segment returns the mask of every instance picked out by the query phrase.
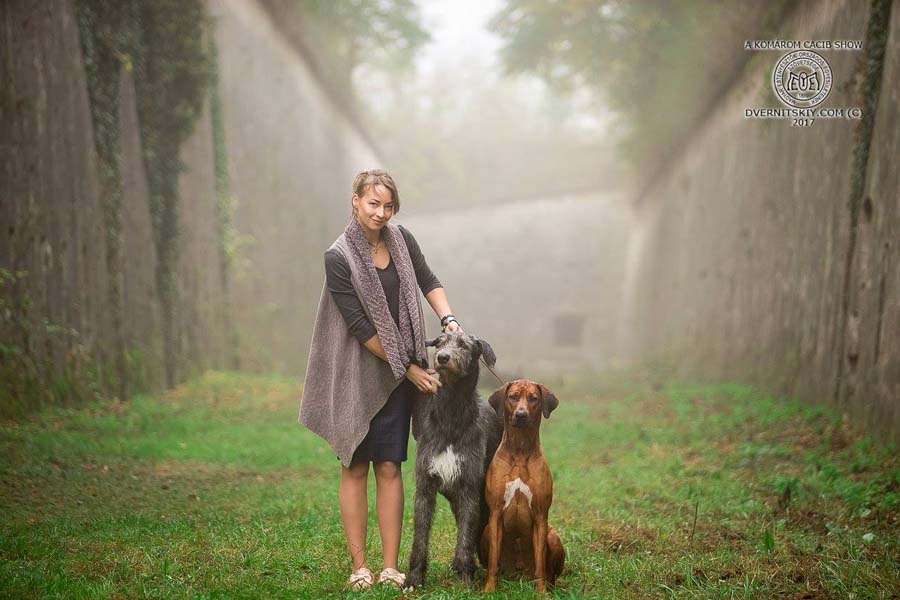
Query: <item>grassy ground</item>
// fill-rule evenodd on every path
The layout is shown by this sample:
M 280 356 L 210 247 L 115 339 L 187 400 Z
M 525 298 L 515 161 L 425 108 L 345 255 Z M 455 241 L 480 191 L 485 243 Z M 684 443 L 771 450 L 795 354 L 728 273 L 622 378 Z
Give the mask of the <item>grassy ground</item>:
M 900 467 L 895 454 L 853 433 L 829 412 L 762 395 L 750 388 L 731 384 L 700 386 L 628 373 L 551 384 L 562 404 L 543 428 L 543 444 L 555 477 L 555 499 L 550 517 L 566 544 L 569 562 L 555 594 L 560 597 L 896 598 L 900 593 Z M 299 385 L 295 380 L 213 372 L 162 396 L 103 403 L 76 410 L 49 410 L 29 420 L 0 424 L 0 512 L 0 597 L 341 597 L 349 567 L 337 507 L 338 462 L 324 443 L 295 423 Z M 456 583 L 448 568 L 455 534 L 448 505 L 442 498 L 439 502 L 428 587 L 414 598 L 482 597 Z M 411 534 L 412 475 L 407 466 L 407 520 L 400 562 L 407 561 Z M 528 583 L 506 580 L 494 598 L 532 597 Z M 370 565 L 380 569 L 380 543 L 373 517 L 369 531 Z M 346 596 L 397 597 L 399 592 L 382 589 Z

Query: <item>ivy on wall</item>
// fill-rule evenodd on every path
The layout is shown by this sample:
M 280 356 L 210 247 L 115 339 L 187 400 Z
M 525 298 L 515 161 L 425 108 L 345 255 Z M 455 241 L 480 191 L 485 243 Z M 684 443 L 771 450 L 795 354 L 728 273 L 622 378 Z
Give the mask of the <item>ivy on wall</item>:
M 222 103 L 218 88 L 218 54 L 215 35 L 209 35 L 208 52 L 211 66 L 209 82 L 210 113 L 213 138 L 215 185 L 218 221 L 217 226 L 221 282 L 221 288 L 224 292 L 224 317 L 228 339 L 226 360 L 229 367 L 236 370 L 240 369 L 239 336 L 232 315 L 229 279 L 238 245 L 239 236 L 234 223 L 234 214 L 237 204 L 237 198 L 231 193 L 227 161 L 227 150 L 224 127 Z
M 133 58 L 138 53 L 138 32 L 136 26 L 136 2 L 109 3 L 96 0 L 81 0 L 76 6 L 91 111 L 96 152 L 100 203 L 103 212 L 107 251 L 107 269 L 109 276 L 108 301 L 111 313 L 114 345 L 111 351 L 100 348 L 102 355 L 95 359 L 111 364 L 114 368 L 105 370 L 108 380 L 105 384 L 123 398 L 129 394 L 121 298 L 121 274 L 123 266 L 121 223 L 122 198 L 121 153 L 121 133 L 119 123 L 119 93 L 122 68 L 131 69 Z
M 201 112 L 211 75 L 211 64 L 206 43 L 207 19 L 203 0 L 156 0 L 149 2 L 126 0 L 111 3 L 103 0 L 75 0 L 93 120 L 101 198 L 104 209 L 109 259 L 110 293 L 117 342 L 114 361 L 117 365 L 119 392 L 124 395 L 127 376 L 121 318 L 121 291 L 118 286 L 122 267 L 121 228 L 122 178 L 120 172 L 121 156 L 121 132 L 119 126 L 119 95 L 120 75 L 123 68 L 133 73 L 143 158 L 148 183 L 149 205 L 157 254 L 157 287 L 162 311 L 166 385 L 174 385 L 177 354 L 174 332 L 174 321 L 177 293 L 175 273 L 178 256 L 179 228 L 177 218 L 178 178 L 184 167 L 179 158 L 179 148 L 190 135 Z
M 198 0 L 156 0 L 151 3 L 141 3 L 139 15 L 141 51 L 135 63 L 135 82 L 143 151 L 158 260 L 156 277 L 162 311 L 166 385 L 171 387 L 175 385 L 177 356 L 174 326 L 175 310 L 178 300 L 175 279 L 178 250 L 179 225 L 177 220 L 178 176 L 185 168 L 179 157 L 179 148 L 190 135 L 201 112 L 210 74 L 210 63 L 205 44 L 206 18 L 204 4 Z

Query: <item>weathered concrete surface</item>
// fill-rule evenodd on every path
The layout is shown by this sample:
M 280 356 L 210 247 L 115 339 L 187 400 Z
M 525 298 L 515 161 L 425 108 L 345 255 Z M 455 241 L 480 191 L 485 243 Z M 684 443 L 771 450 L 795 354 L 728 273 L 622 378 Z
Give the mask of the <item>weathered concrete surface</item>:
M 339 108 L 333 105 L 312 72 L 258 4 L 249 0 L 214 0 L 210 2 L 220 56 L 220 87 L 232 190 L 238 200 L 236 224 L 245 241 L 239 253 L 233 279 L 233 311 L 239 328 L 241 368 L 298 373 L 304 371 L 315 311 L 324 280 L 323 252 L 341 232 L 349 217 L 352 178 L 358 171 L 380 166 L 374 150 Z
M 505 376 L 539 378 L 608 367 L 622 358 L 620 334 L 625 257 L 630 213 L 622 197 L 598 194 L 544 199 L 480 209 L 467 209 L 416 217 L 401 212 L 395 220 L 406 225 L 415 236 L 431 268 L 444 285 L 451 306 L 466 331 L 488 340 L 498 356 L 497 370 Z M 440 331 L 438 319 L 425 303 L 428 333 L 435 336 Z M 483 373 L 482 381 L 491 386 L 497 383 L 490 374 Z M 411 201 L 408 212 L 416 212 Z
M 3 290 L 3 297 L 15 307 L 30 302 L 30 309 L 17 312 L 31 323 L 0 334 L 6 343 L 50 360 L 60 373 L 70 361 L 85 352 L 103 365 L 101 354 L 109 341 L 110 326 L 106 308 L 106 259 L 103 218 L 98 199 L 93 134 L 77 25 L 71 0 L 59 0 L 38 3 L 22 0 L 0 2 L 0 269 L 28 272 L 15 288 Z M 53 332 L 44 325 L 45 321 L 65 329 Z
M 900 169 L 897 164 L 900 157 L 900 2 L 894 0 L 892 10 L 882 83 L 868 165 L 865 192 L 860 212 L 856 250 L 851 271 L 848 323 L 844 356 L 844 376 L 838 399 L 842 406 L 859 420 L 865 420 L 874 428 L 893 429 L 895 436 L 900 425 Z
M 851 224 L 848 208 L 856 121 L 819 120 L 810 128 L 790 127 L 790 122 L 743 119 L 744 108 L 778 106 L 771 91 L 770 73 L 781 52 L 758 52 L 742 79 L 666 170 L 657 177 L 638 202 L 639 226 L 631 242 L 637 271 L 628 275 L 634 286 L 626 292 L 635 299 L 627 320 L 640 334 L 633 352 L 673 356 L 687 374 L 737 378 L 814 402 L 835 402 L 842 333 L 839 328 Z M 896 408 L 900 387 L 897 324 L 897 181 L 896 176 L 897 136 L 897 53 L 895 49 L 883 83 L 869 185 L 874 208 L 872 226 L 860 236 L 859 268 L 865 263 L 873 286 L 859 303 L 860 348 L 855 377 L 856 393 L 850 413 L 895 436 L 899 428 Z M 869 5 L 845 0 L 828 0 L 801 4 L 784 25 L 780 39 L 865 39 Z M 823 107 L 861 106 L 854 81 L 861 52 L 826 52 L 836 83 Z M 896 49 L 898 31 L 895 6 L 890 48 Z M 875 339 L 880 339 L 878 359 L 874 355 Z
M 122 196 L 121 225 L 123 267 L 121 274 L 123 333 L 125 346 L 135 359 L 130 361 L 129 388 L 144 391 L 155 390 L 164 387 L 162 336 L 162 320 L 156 282 L 157 256 L 153 236 L 146 175 L 142 155 L 140 130 L 138 120 L 134 83 L 131 73 L 124 69 L 120 81 L 119 114 L 122 154 L 121 158 Z
M 209 367 L 223 367 L 230 352 L 224 308 L 226 293 L 232 292 L 244 367 L 302 373 L 315 306 L 323 282 L 322 252 L 340 232 L 349 215 L 349 186 L 356 171 L 377 166 L 377 156 L 342 104 L 336 108 L 297 51 L 287 43 L 255 1 L 210 0 L 210 10 L 218 20 L 220 84 L 232 190 L 240 202 L 235 223 L 245 242 L 236 254 L 233 290 L 223 290 L 209 102 L 179 156 L 188 169 L 179 177 L 179 259 L 176 270 L 175 329 L 177 333 L 178 381 Z M 130 391 L 156 390 L 163 384 L 162 322 L 156 283 L 157 262 L 133 80 L 126 68 L 121 72 L 119 106 L 122 191 L 121 228 L 123 268 L 117 274 L 123 321 L 117 333 L 108 308 L 110 280 L 106 256 L 106 227 L 98 191 L 96 151 L 80 40 L 72 0 L 39 3 L 14 0 L 0 6 L 0 269 L 27 273 L 15 287 L 4 287 L 2 299 L 19 320 L 28 302 L 30 325 L 13 325 L 11 319 L 0 320 L 0 337 L 11 346 L 25 348 L 40 361 L 47 356 L 60 372 L 71 361 L 87 357 L 86 370 L 101 370 L 121 339 L 126 350 Z M 3 387 L 3 398 L 18 398 L 25 404 L 35 402 L 23 391 Z M 53 335 L 42 329 L 44 320 L 64 328 Z
M 187 169 L 179 178 L 178 224 L 181 234 L 178 240 L 178 264 L 176 272 L 178 301 L 176 310 L 175 327 L 179 355 L 189 359 L 179 363 L 178 380 L 183 380 L 208 368 L 225 368 L 227 324 L 224 319 L 224 300 L 227 290 L 222 289 L 221 268 L 219 249 L 219 221 L 215 183 L 214 150 L 209 98 L 207 98 L 193 133 L 180 149 L 181 158 Z

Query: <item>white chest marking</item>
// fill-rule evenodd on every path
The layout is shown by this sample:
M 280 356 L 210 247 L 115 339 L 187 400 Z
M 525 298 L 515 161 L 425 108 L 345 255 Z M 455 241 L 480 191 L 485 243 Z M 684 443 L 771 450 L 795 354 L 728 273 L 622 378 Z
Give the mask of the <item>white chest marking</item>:
M 452 444 L 442 452 L 433 457 L 428 470 L 429 474 L 435 475 L 441 478 L 445 484 L 451 484 L 461 473 L 460 456 L 453 451 Z
M 504 509 L 508 508 L 512 502 L 516 493 L 517 492 L 521 492 L 526 498 L 528 502 L 529 508 L 531 507 L 533 494 L 528 485 L 523 482 L 519 477 L 514 480 L 506 483 L 504 497 Z

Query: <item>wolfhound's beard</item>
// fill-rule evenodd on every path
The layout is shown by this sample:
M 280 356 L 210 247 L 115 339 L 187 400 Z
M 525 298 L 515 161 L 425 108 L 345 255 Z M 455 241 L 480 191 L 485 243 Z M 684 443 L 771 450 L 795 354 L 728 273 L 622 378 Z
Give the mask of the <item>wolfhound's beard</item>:
M 454 361 L 451 360 L 447 365 L 440 365 L 435 369 L 442 383 L 445 384 L 448 382 L 463 379 L 468 374 L 468 369 L 462 369 L 463 366 L 468 367 L 468 362 L 464 365 L 458 363 L 454 364 Z

